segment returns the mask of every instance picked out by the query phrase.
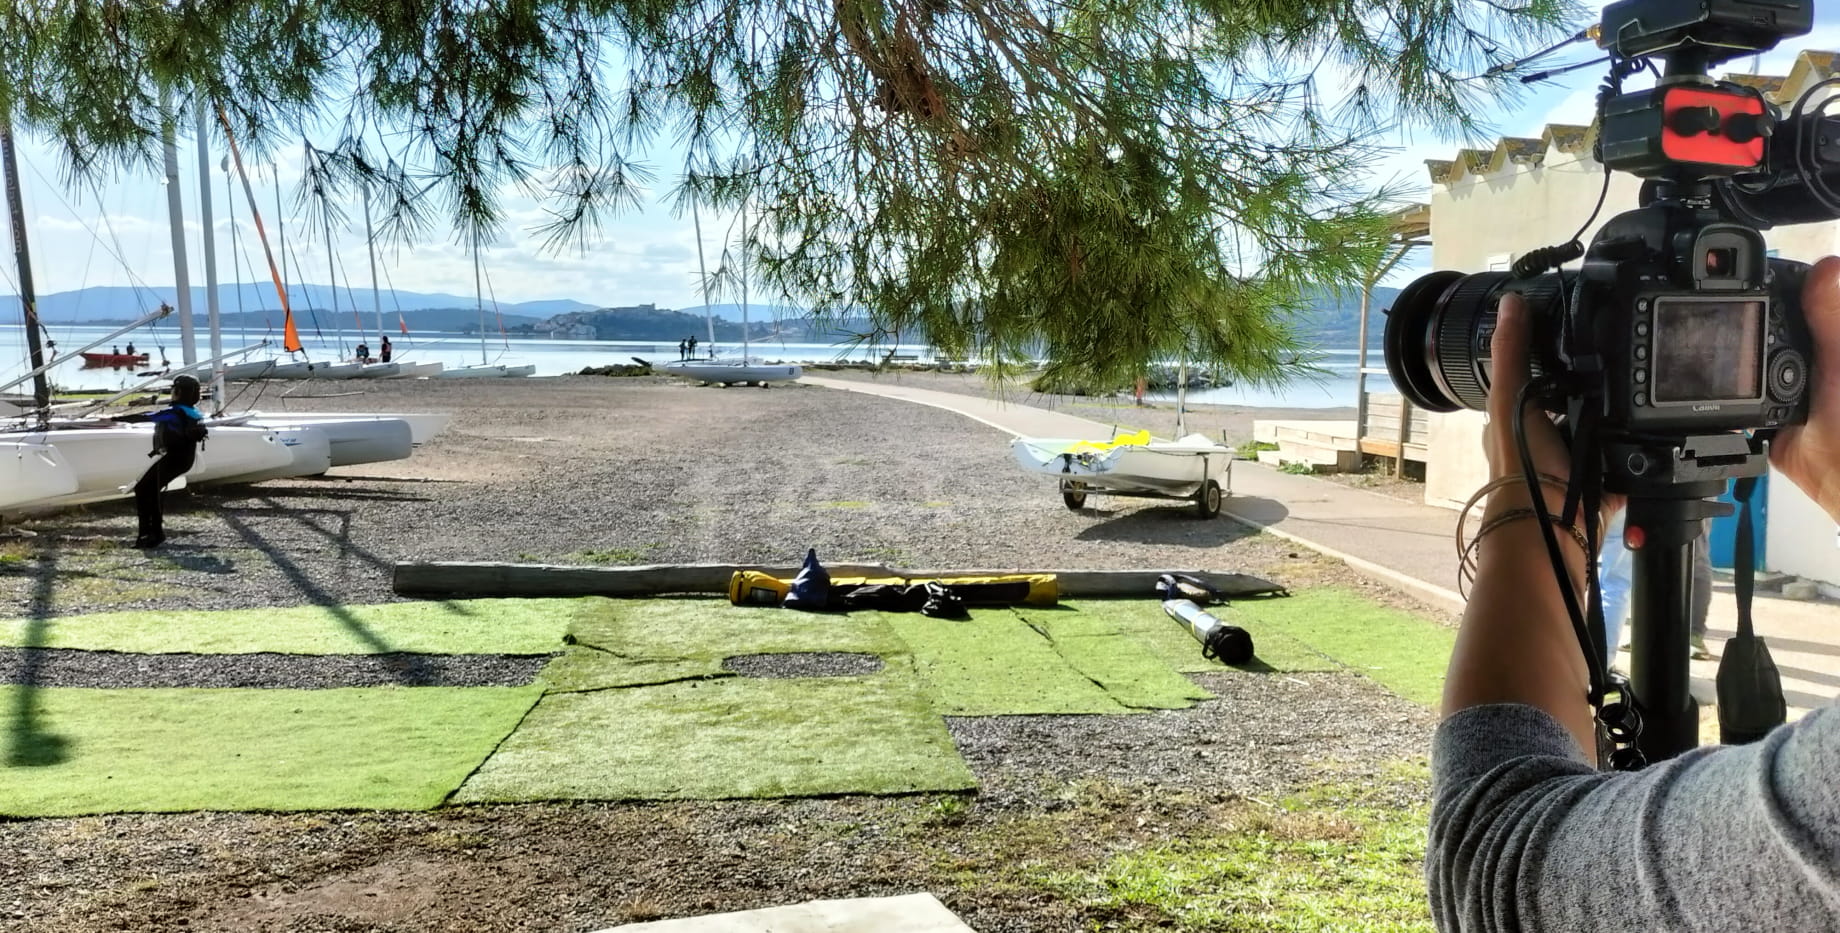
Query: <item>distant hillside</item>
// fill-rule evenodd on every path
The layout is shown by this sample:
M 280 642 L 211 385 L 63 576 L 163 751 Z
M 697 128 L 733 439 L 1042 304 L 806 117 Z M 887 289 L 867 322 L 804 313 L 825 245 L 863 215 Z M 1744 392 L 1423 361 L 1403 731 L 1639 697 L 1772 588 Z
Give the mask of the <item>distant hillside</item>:
M 1316 311 L 1297 323 L 1297 333 L 1307 343 L 1313 343 L 1321 349 L 1356 349 L 1359 342 L 1360 293 L 1357 288 L 1340 293 L 1324 292 L 1315 299 Z M 1385 309 L 1389 308 L 1400 290 L 1396 288 L 1377 286 L 1373 291 L 1370 306 L 1368 345 L 1370 350 L 1380 349 L 1386 319 Z
M 38 296 L 39 318 L 48 325 L 132 320 L 157 307 L 160 302 L 175 303 L 177 291 L 170 287 L 139 288 L 99 286 Z M 290 285 L 289 302 L 296 309 L 337 307 L 349 318 L 353 304 L 364 314 L 372 314 L 373 296 L 367 288 L 350 291 L 313 284 Z M 381 289 L 380 303 L 385 312 L 472 308 L 476 302 L 473 296 Z M 225 313 L 246 312 L 280 308 L 273 284 L 267 282 L 218 285 L 220 310 Z M 501 302 L 499 306 L 505 314 L 520 314 L 536 320 L 558 313 L 592 309 L 594 305 L 570 299 L 546 299 L 517 303 Z M 0 296 L 0 320 L 17 321 L 20 314 L 17 295 Z M 194 312 L 202 319 L 206 309 L 206 288 L 190 288 Z
M 478 312 L 473 306 L 426 309 L 402 312 L 402 319 L 412 333 L 472 333 L 478 330 Z M 359 331 L 375 333 L 377 317 L 365 308 L 355 320 L 349 307 L 333 311 L 321 308 L 295 308 L 296 325 L 304 337 L 317 329 L 329 332 L 336 330 L 351 333 Z M 276 309 L 262 312 L 230 313 L 221 315 L 223 329 L 228 334 L 262 335 L 279 332 L 282 325 L 282 313 Z M 544 322 L 542 318 L 507 313 L 501 316 L 506 331 L 515 333 L 530 330 Z M 383 316 L 383 331 L 395 338 L 401 335 L 397 312 L 387 310 Z M 499 320 L 488 309 L 485 326 L 489 332 L 498 330 Z M 204 326 L 203 315 L 195 313 L 198 327 Z M 161 327 L 174 326 L 175 318 L 168 318 Z
M 564 337 L 606 340 L 677 341 L 692 336 L 703 342 L 709 341 L 709 323 L 702 314 L 658 308 L 654 305 L 647 305 L 579 311 L 556 315 L 531 327 L 530 331 Z M 743 340 L 743 327 L 738 323 L 717 319 L 714 324 L 716 342 L 736 342 Z M 750 321 L 749 336 L 758 340 L 777 333 L 774 322 L 770 319 Z

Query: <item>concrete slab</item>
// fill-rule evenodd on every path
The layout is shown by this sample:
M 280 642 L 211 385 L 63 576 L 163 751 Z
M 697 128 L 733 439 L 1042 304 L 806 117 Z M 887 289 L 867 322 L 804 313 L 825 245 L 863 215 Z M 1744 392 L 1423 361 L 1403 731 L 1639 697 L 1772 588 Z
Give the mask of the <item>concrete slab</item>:
M 961 921 L 930 893 L 920 893 L 893 897 L 820 901 L 742 912 L 624 925 L 600 933 L 789 933 L 974 933 L 973 929 Z

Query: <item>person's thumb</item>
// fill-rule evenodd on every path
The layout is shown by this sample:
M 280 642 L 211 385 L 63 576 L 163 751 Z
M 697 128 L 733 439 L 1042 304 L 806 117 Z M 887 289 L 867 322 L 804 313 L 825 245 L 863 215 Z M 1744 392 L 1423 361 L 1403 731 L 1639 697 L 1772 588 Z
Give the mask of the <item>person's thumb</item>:
M 1489 395 L 1489 413 L 1491 420 L 1501 419 L 1503 423 L 1512 418 L 1516 399 L 1529 378 L 1528 347 L 1530 324 L 1526 305 L 1520 295 L 1508 292 L 1501 297 L 1491 345 L 1491 383 Z
M 1833 385 L 1835 380 L 1840 379 L 1840 257 L 1829 256 L 1817 263 L 1809 272 L 1804 283 L 1802 298 L 1803 311 L 1812 339 L 1813 358 L 1810 362 L 1814 375 L 1821 381 L 1813 385 Z

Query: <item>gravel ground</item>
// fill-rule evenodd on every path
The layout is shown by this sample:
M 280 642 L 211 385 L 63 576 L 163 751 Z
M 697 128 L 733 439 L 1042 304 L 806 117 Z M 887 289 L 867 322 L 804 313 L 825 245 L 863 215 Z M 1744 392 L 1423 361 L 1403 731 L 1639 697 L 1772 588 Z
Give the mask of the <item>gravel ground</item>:
M 796 564 L 810 546 L 826 561 L 871 560 L 898 566 L 1165 567 L 1255 571 L 1281 554 L 1283 546 L 1231 521 L 1195 522 L 1184 506 L 1110 498 L 1079 514 L 1064 509 L 1052 485 L 1013 467 L 1002 433 L 947 411 L 866 395 L 801 386 L 723 390 L 640 379 L 562 377 L 530 380 L 379 383 L 359 395 L 260 401 L 261 409 L 452 411 L 455 423 L 408 461 L 337 468 L 324 478 L 268 482 L 252 488 L 169 492 L 168 545 L 151 555 L 128 549 L 135 521 L 125 501 L 24 521 L 0 530 L 0 617 L 48 617 L 108 609 L 220 608 L 389 601 L 391 564 L 401 559 L 588 561 L 604 564 L 715 562 Z
M 396 652 L 370 655 L 204 654 L 131 654 L 103 651 L 33 648 L 0 648 L 0 684 L 46 687 L 143 688 L 191 687 L 217 688 L 322 689 L 369 686 L 447 687 L 520 686 L 531 683 L 551 655 L 431 655 Z
M 747 677 L 764 678 L 795 678 L 857 676 L 873 674 L 883 670 L 884 661 L 878 655 L 846 652 L 802 652 L 796 653 L 762 654 L 729 657 L 722 662 L 724 669 Z
M 1423 780 L 1399 780 L 1397 766 L 1428 749 L 1432 715 L 1352 674 L 1221 675 L 1200 678 L 1219 698 L 1186 710 L 1122 716 L 953 719 L 948 725 L 984 787 L 978 796 L 452 808 L 431 813 L 181 814 L 0 822 L 0 929 L 28 931 L 147 930 L 595 930 L 620 923 L 817 899 L 933 890 L 981 933 L 1115 928 L 1117 917 L 1095 913 L 1014 875 L 1034 863 L 1081 871 L 1121 847 L 1177 837 L 1259 797 L 1325 780 L 1373 780 L 1421 802 Z M 1001 433 L 943 410 L 810 387 L 708 390 L 648 379 L 569 378 L 374 384 L 357 396 L 263 398 L 262 409 L 453 411 L 455 424 L 409 461 L 338 469 L 326 478 L 169 496 L 169 546 L 151 555 L 125 548 L 135 521 L 122 503 L 0 527 L 0 618 L 46 618 L 101 610 L 251 607 L 388 601 L 391 563 L 403 559 L 588 561 L 603 564 L 722 561 L 795 564 L 811 546 L 827 561 L 876 560 L 899 566 L 1169 567 L 1256 573 L 1292 588 L 1333 584 L 1424 611 L 1340 566 L 1229 521 L 1196 522 L 1185 507 L 1113 499 L 1078 514 L 1062 508 L 1053 488 L 1013 468 Z M 372 659 L 320 659 L 341 682 L 367 674 L 400 683 Z M 502 676 L 522 682 L 542 659 L 498 659 Z M 229 671 L 184 667 L 183 677 L 233 677 L 256 670 L 241 657 Z M 36 677 L 60 665 L 113 663 L 40 652 Z M 310 670 L 278 661 L 273 677 L 306 679 Z

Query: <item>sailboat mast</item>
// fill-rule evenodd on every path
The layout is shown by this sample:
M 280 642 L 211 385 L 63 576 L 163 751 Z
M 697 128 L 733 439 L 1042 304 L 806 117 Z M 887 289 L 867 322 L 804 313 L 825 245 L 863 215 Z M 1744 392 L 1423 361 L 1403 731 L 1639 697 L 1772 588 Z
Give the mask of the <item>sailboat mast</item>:
M 477 228 L 472 232 L 472 248 L 474 264 L 476 300 L 476 307 L 480 337 L 481 365 L 487 365 L 487 349 L 483 310 L 483 291 L 481 285 L 480 271 L 479 238 Z
M 0 121 L 0 167 L 3 171 L 20 292 L 19 297 L 23 310 L 30 365 L 34 371 L 34 403 L 42 418 L 48 413 L 50 399 L 49 386 L 43 369 L 44 363 L 24 215 L 22 198 L 19 184 L 14 142 L 8 113 L 7 119 Z
M 370 269 L 374 308 L 379 339 L 381 342 L 384 331 L 378 282 L 377 266 L 370 206 L 370 190 L 367 181 L 363 187 L 363 212 Z
M 182 193 L 176 143 L 176 127 L 170 96 L 168 91 L 163 122 L 163 164 L 169 213 L 169 230 L 172 248 L 176 296 L 183 363 L 189 367 L 197 362 L 188 267 L 183 221 Z
M 337 280 L 335 267 L 332 234 L 330 226 L 330 207 L 322 200 L 322 212 L 323 228 L 328 254 L 328 288 L 331 298 L 330 309 L 333 321 L 337 321 Z M 361 332 L 361 320 L 359 320 L 360 329 L 359 342 L 363 342 L 364 338 Z M 340 342 L 341 354 L 344 350 L 344 344 L 341 337 Z M 358 362 L 362 364 L 364 360 L 359 358 Z
M 195 145 L 197 149 L 204 272 L 206 285 L 207 316 L 211 359 L 219 361 L 212 366 L 213 406 L 218 413 L 222 412 L 226 397 L 220 312 L 214 239 L 214 227 L 210 176 L 208 112 L 202 96 L 195 104 Z
M 741 251 L 741 296 L 744 350 L 742 360 L 744 366 L 751 365 L 751 327 L 749 321 L 749 278 L 750 258 L 748 236 L 747 202 L 745 199 L 742 206 L 741 229 L 742 236 Z
M 709 282 L 705 266 L 703 238 L 700 227 L 700 214 L 695 201 L 692 201 L 693 221 L 696 238 L 699 272 L 700 291 L 704 305 L 706 325 L 708 332 L 709 352 L 713 358 L 716 341 L 713 317 L 710 306 Z
M 282 208 L 282 198 L 278 163 L 271 163 L 271 169 L 274 173 L 275 189 L 277 238 L 280 254 L 280 277 L 277 284 L 278 294 L 284 309 L 289 307 L 286 295 L 286 284 L 289 280 L 288 253 L 286 246 L 284 216 Z M 251 205 L 253 214 L 255 210 L 253 199 Z M 271 256 L 271 273 L 273 261 Z

